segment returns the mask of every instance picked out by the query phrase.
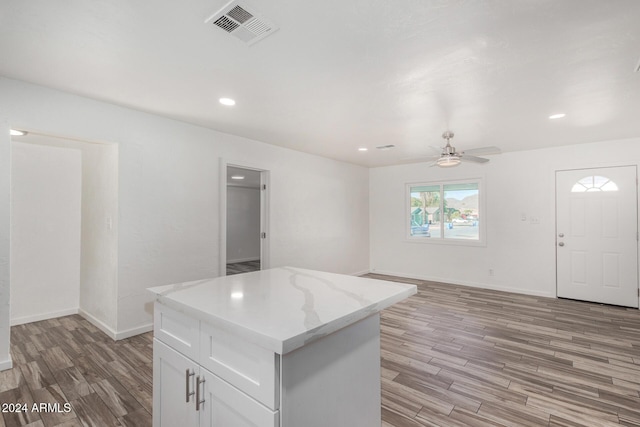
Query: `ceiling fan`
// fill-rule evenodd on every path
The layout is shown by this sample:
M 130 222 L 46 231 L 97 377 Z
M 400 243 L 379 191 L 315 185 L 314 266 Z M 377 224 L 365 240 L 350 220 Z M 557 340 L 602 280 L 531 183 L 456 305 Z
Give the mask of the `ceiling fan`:
M 429 166 L 448 167 L 454 167 L 458 165 L 463 161 L 479 163 L 485 163 L 490 160 L 476 155 L 482 155 L 499 154 L 500 150 L 498 147 L 492 146 L 473 149 L 459 152 L 450 144 L 450 140 L 454 137 L 454 133 L 451 131 L 446 131 L 441 135 L 447 142 L 445 146 L 441 148 L 431 147 L 441 152 L 440 155 L 431 156 L 427 159 L 432 159 L 435 161 Z

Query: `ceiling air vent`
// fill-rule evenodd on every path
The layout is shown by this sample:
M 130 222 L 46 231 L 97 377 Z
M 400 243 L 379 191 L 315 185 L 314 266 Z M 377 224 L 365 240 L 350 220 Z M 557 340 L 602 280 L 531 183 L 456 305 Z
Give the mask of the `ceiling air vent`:
M 275 32 L 278 28 L 274 23 L 267 20 L 260 16 L 245 5 L 241 5 L 238 0 L 233 0 L 206 20 L 205 23 L 211 23 L 246 43 L 251 45 Z
M 395 145 L 390 144 L 388 145 L 377 146 L 376 149 L 383 150 L 383 151 L 387 150 L 391 150 L 391 149 L 395 148 Z

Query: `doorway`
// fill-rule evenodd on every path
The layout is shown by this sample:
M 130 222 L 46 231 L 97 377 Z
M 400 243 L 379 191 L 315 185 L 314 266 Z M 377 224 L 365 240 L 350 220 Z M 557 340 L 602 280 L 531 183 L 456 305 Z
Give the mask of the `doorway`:
M 231 275 L 261 270 L 268 267 L 267 222 L 267 189 L 268 171 L 249 166 L 227 163 L 223 162 L 224 180 L 224 191 L 221 203 L 221 236 L 221 265 L 224 266 L 220 275 Z
M 84 141 L 31 132 L 21 136 L 13 136 L 11 142 L 11 239 L 10 248 L 11 324 L 14 325 L 78 313 L 108 333 L 115 331 L 117 296 L 118 204 L 118 144 Z
M 556 239 L 557 293 L 558 297 L 638 308 L 638 251 L 637 174 L 636 166 L 614 167 L 556 171 Z

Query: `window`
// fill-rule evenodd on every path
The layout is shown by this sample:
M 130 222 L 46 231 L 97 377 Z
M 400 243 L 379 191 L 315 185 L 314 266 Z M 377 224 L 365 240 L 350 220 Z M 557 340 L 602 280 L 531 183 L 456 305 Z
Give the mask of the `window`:
M 583 192 L 618 191 L 617 185 L 607 177 L 599 176 L 588 176 L 581 179 L 573 185 L 571 192 Z
M 410 240 L 419 241 L 474 243 L 480 243 L 482 239 L 482 226 L 481 180 L 476 179 L 461 181 L 411 184 L 407 185 L 409 216 L 407 235 Z

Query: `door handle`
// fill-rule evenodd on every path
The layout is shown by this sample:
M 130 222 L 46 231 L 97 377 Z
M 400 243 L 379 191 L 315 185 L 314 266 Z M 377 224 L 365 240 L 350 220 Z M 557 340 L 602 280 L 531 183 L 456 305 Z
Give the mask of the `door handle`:
M 559 241 L 558 246 L 562 246 L 560 247 L 564 246 L 564 242 L 560 242 Z
M 186 383 L 186 403 L 189 403 L 190 397 L 194 395 L 194 392 L 190 392 L 189 387 L 189 378 L 195 375 L 194 371 L 190 373 L 190 371 L 187 367 L 185 375 Z
M 195 391 L 196 395 L 195 399 L 196 405 L 196 411 L 199 411 L 201 406 L 205 401 L 205 399 L 200 400 L 200 384 L 204 384 L 206 382 L 205 381 L 204 377 L 201 381 L 200 376 L 196 376 L 196 389 Z M 203 386 L 203 390 L 204 392 L 204 388 Z

